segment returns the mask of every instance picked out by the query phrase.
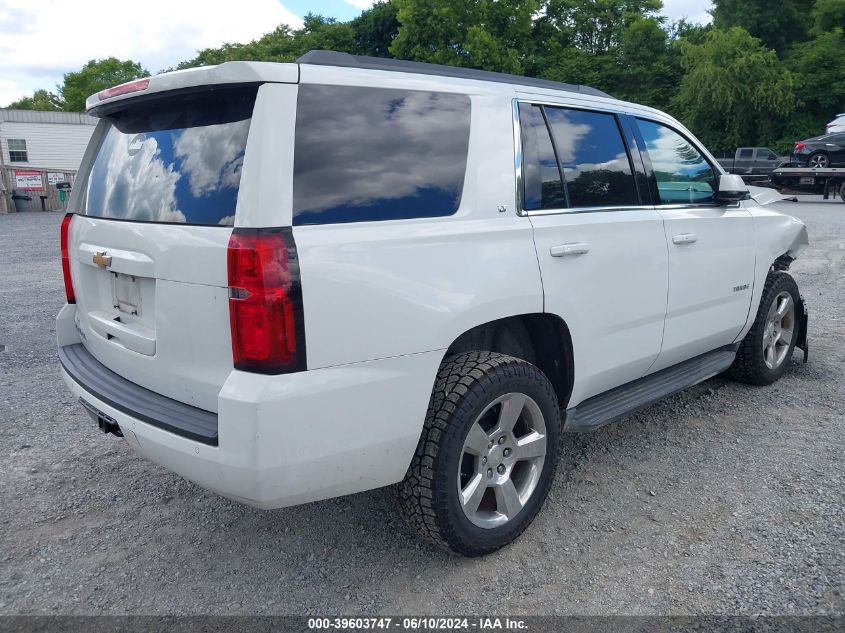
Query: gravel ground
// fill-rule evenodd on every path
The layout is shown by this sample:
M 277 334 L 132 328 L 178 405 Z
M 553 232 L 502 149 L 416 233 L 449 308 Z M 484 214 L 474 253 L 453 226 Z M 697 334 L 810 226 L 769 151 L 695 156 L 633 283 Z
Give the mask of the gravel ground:
M 54 344 L 54 317 L 63 301 L 58 246 L 59 213 L 0 216 L 0 355 L 0 614 L 223 614 L 441 613 L 447 604 L 453 613 L 572 614 L 842 614 L 845 610 L 845 326 L 845 204 L 814 202 L 779 206 L 807 222 L 813 244 L 792 270 L 811 308 L 811 363 L 801 364 L 799 351 L 782 381 L 768 388 L 753 388 L 716 378 L 589 435 L 569 435 L 561 470 L 543 512 L 517 543 L 480 561 L 456 558 L 421 543 L 405 528 L 384 489 L 279 511 L 258 511 L 218 497 L 135 455 L 123 441 L 100 434 L 60 381 Z

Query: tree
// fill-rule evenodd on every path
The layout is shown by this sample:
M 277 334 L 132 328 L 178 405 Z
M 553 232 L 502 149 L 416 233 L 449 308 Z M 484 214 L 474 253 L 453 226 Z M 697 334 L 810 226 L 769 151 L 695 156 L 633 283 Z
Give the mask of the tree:
M 663 7 L 662 0 L 548 0 L 546 11 L 547 18 L 564 36 L 573 45 L 591 54 L 604 54 L 612 51 L 619 46 L 624 30 L 634 21 L 652 16 Z
M 11 109 L 35 110 L 46 111 L 57 111 L 62 110 L 62 103 L 58 96 L 44 89 L 40 89 L 35 91 L 32 97 L 24 97 L 6 106 Z
M 812 13 L 813 23 L 812 33 L 816 35 L 834 30 L 836 28 L 845 28 L 845 0 L 817 0 Z
M 533 29 L 533 18 L 540 8 L 540 0 L 392 0 L 396 7 L 399 26 L 398 34 L 390 47 L 391 54 L 398 58 L 512 73 L 523 73 L 526 59 L 526 43 L 530 42 Z
M 99 91 L 112 86 L 150 75 L 138 62 L 110 57 L 102 60 L 90 60 L 78 71 L 65 74 L 63 82 L 59 87 L 59 94 L 65 111 L 81 112 L 85 110 L 85 102 L 87 97 Z
M 399 24 L 395 5 L 391 2 L 376 2 L 370 9 L 366 10 L 358 17 L 351 21 L 351 25 L 354 35 L 354 46 L 356 54 L 380 57 L 390 57 L 390 46 L 398 34 Z
M 783 130 L 784 122 L 796 109 L 795 78 L 778 59 L 776 54 L 742 28 L 735 27 L 725 31 L 714 28 L 704 36 L 702 44 L 680 41 L 681 64 L 685 74 L 674 104 L 681 117 L 708 146 L 716 150 L 731 151 L 739 145 L 768 145 L 778 139 Z
M 817 135 L 824 131 L 826 123 L 842 112 L 845 104 L 845 36 L 842 28 L 835 28 L 831 31 L 822 33 L 809 42 L 798 44 L 791 50 L 787 63 L 798 79 L 798 92 L 801 96 L 802 107 L 799 114 L 790 121 L 784 142 Z
M 742 27 L 755 37 L 761 40 L 766 47 L 776 50 L 779 54 L 783 54 L 791 44 L 805 39 L 812 20 L 811 14 L 815 0 L 750 0 L 714 0 L 714 7 L 712 11 L 714 27 L 723 30 L 736 26 Z

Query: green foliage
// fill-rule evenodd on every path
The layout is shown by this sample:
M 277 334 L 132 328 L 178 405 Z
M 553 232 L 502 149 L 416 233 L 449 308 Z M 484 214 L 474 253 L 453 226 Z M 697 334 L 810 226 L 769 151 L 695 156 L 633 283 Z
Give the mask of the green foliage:
M 112 86 L 149 75 L 148 71 L 142 68 L 141 64 L 128 60 L 119 60 L 113 57 L 100 60 L 90 60 L 78 71 L 65 74 L 63 82 L 58 88 L 59 95 L 64 111 L 81 112 L 85 110 L 85 101 L 87 97 L 99 91 Z
M 370 9 L 366 10 L 350 23 L 354 33 L 354 50 L 356 54 L 380 57 L 390 57 L 390 46 L 398 34 L 399 24 L 395 5 L 390 2 L 385 1 L 375 3 Z
M 31 110 L 52 111 L 58 111 L 62 110 L 62 103 L 58 96 L 44 89 L 40 89 L 35 91 L 32 97 L 24 97 L 11 103 L 7 107 L 13 109 Z
M 400 29 L 390 48 L 391 54 L 398 58 L 512 73 L 523 73 L 526 59 L 526 44 L 530 42 L 533 29 L 533 17 L 540 8 L 540 0 L 394 0 Z
M 810 32 L 815 35 L 831 31 L 836 28 L 845 29 L 845 0 L 817 0 L 812 12 L 813 22 L 813 27 Z
M 729 151 L 739 146 L 757 145 L 763 143 L 762 139 L 776 138 L 781 134 L 784 120 L 796 110 L 795 79 L 778 59 L 774 51 L 768 49 L 757 39 L 740 27 L 733 27 L 727 31 L 713 30 L 706 34 L 701 44 L 680 41 L 681 65 L 685 73 L 674 103 L 682 118 L 710 148 L 719 151 Z
M 716 29 L 726 30 L 736 26 L 742 27 L 755 37 L 761 40 L 766 47 L 782 53 L 792 44 L 805 38 L 812 21 L 812 10 L 816 0 L 714 0 L 714 7 L 712 13 Z

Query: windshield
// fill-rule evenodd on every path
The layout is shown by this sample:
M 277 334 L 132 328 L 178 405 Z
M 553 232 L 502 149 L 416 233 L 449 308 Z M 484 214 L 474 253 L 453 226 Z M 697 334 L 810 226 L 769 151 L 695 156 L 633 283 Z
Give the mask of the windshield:
M 241 172 L 256 90 L 256 88 L 201 93 L 138 104 L 109 116 L 111 125 L 102 141 L 91 171 L 87 189 L 86 214 L 98 217 L 147 222 L 233 226 Z

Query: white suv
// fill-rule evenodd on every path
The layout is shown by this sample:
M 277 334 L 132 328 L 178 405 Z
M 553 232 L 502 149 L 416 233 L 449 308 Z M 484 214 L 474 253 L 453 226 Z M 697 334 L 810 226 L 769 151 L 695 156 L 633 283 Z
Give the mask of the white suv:
M 81 166 L 62 231 L 62 255 L 68 303 L 58 315 L 57 334 L 64 380 L 102 429 L 123 436 L 137 453 L 227 497 L 263 508 L 275 508 L 392 485 L 411 524 L 436 543 L 467 556 L 489 553 L 514 539 L 538 513 L 553 479 L 564 432 L 588 430 L 726 370 L 749 383 L 769 384 L 782 374 L 796 345 L 806 351 L 806 310 L 795 283 L 785 270 L 808 242 L 800 221 L 764 208 L 738 177 L 728 175 L 679 122 L 657 110 L 619 101 L 593 89 L 514 76 L 314 51 L 292 64 L 237 62 L 165 74 L 118 86 L 88 99 L 89 114 L 101 118 Z

